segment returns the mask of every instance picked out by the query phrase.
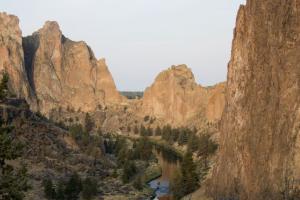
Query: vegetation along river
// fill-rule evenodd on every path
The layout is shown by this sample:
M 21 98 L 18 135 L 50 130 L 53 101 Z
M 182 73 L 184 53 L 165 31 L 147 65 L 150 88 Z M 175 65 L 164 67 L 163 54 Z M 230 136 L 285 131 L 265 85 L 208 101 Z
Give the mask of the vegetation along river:
M 155 190 L 155 198 L 153 199 L 161 199 L 159 200 L 166 199 L 171 199 L 171 191 L 170 186 L 174 175 L 178 169 L 179 167 L 181 157 L 171 150 L 157 147 L 155 147 L 154 152 L 158 160 L 159 165 L 161 166 L 162 172 L 161 176 L 158 178 L 149 182 L 149 186 L 153 189 Z

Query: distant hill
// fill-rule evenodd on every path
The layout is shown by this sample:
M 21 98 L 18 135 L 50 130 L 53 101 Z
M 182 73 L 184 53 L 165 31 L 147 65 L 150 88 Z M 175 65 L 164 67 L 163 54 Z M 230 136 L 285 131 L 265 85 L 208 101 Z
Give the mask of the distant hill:
M 139 91 L 120 91 L 121 94 L 129 99 L 136 99 L 136 98 L 140 99 L 142 98 L 144 93 Z

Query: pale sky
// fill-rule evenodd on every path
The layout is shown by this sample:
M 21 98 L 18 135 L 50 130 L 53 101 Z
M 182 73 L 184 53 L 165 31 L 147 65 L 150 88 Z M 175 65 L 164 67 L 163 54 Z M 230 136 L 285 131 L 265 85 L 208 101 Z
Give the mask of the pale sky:
M 85 40 L 93 50 L 97 58 L 105 58 L 119 90 L 143 90 L 152 83 L 159 72 L 173 65 L 187 64 L 192 70 L 198 83 L 205 86 L 212 85 L 226 80 L 227 72 L 227 66 L 230 56 L 233 33 L 237 11 L 240 4 L 244 4 L 246 0 L 47 0 L 0 0 L 0 11 L 19 16 L 20 24 L 24 37 L 41 28 L 46 20 L 53 20 L 58 22 L 63 33 L 67 37 L 76 41 Z

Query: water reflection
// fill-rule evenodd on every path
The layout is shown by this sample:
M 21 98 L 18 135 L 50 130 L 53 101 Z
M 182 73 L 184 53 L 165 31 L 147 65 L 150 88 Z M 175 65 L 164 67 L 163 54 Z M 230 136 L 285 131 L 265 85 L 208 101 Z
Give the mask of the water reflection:
M 165 181 L 157 179 L 155 180 L 154 180 L 149 183 L 151 188 L 155 190 L 155 195 L 157 198 L 165 196 L 169 196 L 170 194 L 170 182 L 166 180 Z
M 158 160 L 158 162 L 162 169 L 162 176 L 150 182 L 149 186 L 156 191 L 155 192 L 156 199 L 170 199 L 171 195 L 170 187 L 171 181 L 176 171 L 179 167 L 181 157 L 177 155 L 177 153 L 173 150 L 167 149 L 155 147 L 154 152 Z

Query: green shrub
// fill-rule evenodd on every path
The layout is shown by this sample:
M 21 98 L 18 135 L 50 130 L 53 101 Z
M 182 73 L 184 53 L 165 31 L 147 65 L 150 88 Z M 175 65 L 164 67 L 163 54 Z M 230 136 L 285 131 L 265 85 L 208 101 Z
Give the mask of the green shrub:
M 96 180 L 91 178 L 85 178 L 87 179 L 83 180 L 82 185 L 82 198 L 86 200 L 90 200 L 95 196 L 97 195 L 98 191 L 98 184 Z
M 65 194 L 66 200 L 75 200 L 79 198 L 79 195 L 82 189 L 82 186 L 81 179 L 77 173 L 74 173 L 66 184 L 65 190 Z
M 51 200 L 56 198 L 56 192 L 51 179 L 47 179 L 43 181 L 43 184 L 45 196 L 47 199 Z
M 124 165 L 123 167 L 123 171 L 122 178 L 123 183 L 128 183 L 131 179 L 137 172 L 137 169 L 135 163 L 133 161 L 129 161 L 127 160 Z

